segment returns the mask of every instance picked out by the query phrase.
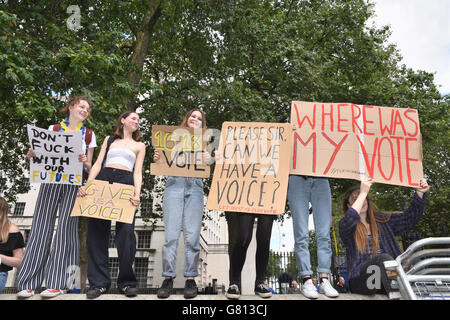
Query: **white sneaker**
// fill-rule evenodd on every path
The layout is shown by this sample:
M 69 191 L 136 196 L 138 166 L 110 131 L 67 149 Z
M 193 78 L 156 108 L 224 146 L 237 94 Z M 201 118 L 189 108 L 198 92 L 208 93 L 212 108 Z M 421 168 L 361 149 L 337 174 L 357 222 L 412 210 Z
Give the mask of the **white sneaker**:
M 17 296 L 19 298 L 28 298 L 34 296 L 34 290 L 23 290 L 19 292 L 18 291 Z
M 55 297 L 59 295 L 65 294 L 65 292 L 64 290 L 56 289 L 47 289 L 40 293 L 40 295 L 41 297 L 46 298 L 51 298 Z
M 311 279 L 308 279 L 301 287 L 301 293 L 306 297 L 310 299 L 317 299 L 319 296 L 316 288 L 313 283 Z
M 339 294 L 332 286 L 328 279 L 324 278 L 320 284 L 320 293 L 325 294 L 325 296 L 332 298 L 338 297 L 339 295 Z

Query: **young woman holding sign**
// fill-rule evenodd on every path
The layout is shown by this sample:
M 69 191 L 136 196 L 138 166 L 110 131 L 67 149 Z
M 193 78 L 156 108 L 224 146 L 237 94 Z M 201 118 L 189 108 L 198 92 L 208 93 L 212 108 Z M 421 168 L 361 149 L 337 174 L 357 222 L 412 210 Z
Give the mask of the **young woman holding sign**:
M 419 186 L 416 190 L 412 203 L 403 213 L 395 213 L 389 214 L 376 211 L 376 207 L 371 201 L 368 195 L 373 179 L 364 179 L 361 184 L 348 190 L 343 199 L 342 208 L 346 215 L 339 221 L 339 232 L 346 248 L 347 266 L 350 292 L 368 295 L 379 293 L 389 294 L 391 290 L 390 281 L 387 277 L 383 262 L 395 259 L 401 252 L 395 237 L 413 228 L 423 215 L 426 199 L 426 193 L 429 189 L 426 179 L 422 179 Z M 367 279 L 374 274 L 374 270 L 368 268 L 378 266 L 382 288 L 369 288 L 368 284 L 374 282 Z
M 141 141 L 141 137 L 139 129 L 139 115 L 129 110 L 119 116 L 114 134 L 105 138 L 98 157 L 89 174 L 88 182 L 95 179 L 134 186 L 134 195 L 129 199 L 134 206 L 139 206 L 142 181 L 142 168 L 145 155 L 145 145 Z M 88 278 L 90 287 L 87 293 L 87 298 L 92 299 L 106 293 L 111 284 L 108 256 L 109 241 L 111 230 L 111 221 L 91 217 L 88 222 L 87 244 L 88 256 Z M 128 297 L 137 296 L 137 280 L 132 266 L 135 257 L 136 247 L 136 239 L 134 231 L 134 219 L 132 224 L 116 222 L 115 239 L 119 260 L 119 272 L 117 284 L 121 292 Z M 86 190 L 82 186 L 79 190 L 79 196 L 86 196 Z
M 198 274 L 198 267 L 200 248 L 199 242 L 202 220 L 204 204 L 203 183 L 201 178 L 170 176 L 167 179 L 163 199 L 163 214 L 165 229 L 165 242 L 163 246 L 163 271 L 162 276 L 165 278 L 157 294 L 158 298 L 166 298 L 170 296 L 173 288 L 173 280 L 176 276 L 176 263 L 179 234 L 183 228 L 185 248 L 185 262 L 184 275 L 186 278 L 184 293 L 184 298 L 194 298 L 197 294 L 197 286 L 194 279 Z M 197 109 L 193 109 L 186 114 L 180 126 L 192 128 L 201 128 L 206 129 L 206 117 L 202 110 Z M 155 150 L 154 158 L 154 162 L 157 162 L 161 156 L 158 150 Z M 206 152 L 205 160 L 209 162 L 210 156 Z
M 47 289 L 40 293 L 41 297 L 50 298 L 62 294 L 70 287 L 70 267 L 78 265 L 79 254 L 78 223 L 78 217 L 71 217 L 70 215 L 75 201 L 79 185 L 43 183 L 40 188 L 32 223 L 31 229 L 22 264 L 19 272 L 17 285 L 19 298 L 27 298 L 33 296 L 44 280 Z M 92 103 L 85 96 L 75 96 L 68 101 L 65 107 L 61 111 L 66 117 L 60 123 L 50 126 L 49 130 L 64 132 L 82 131 L 82 152 L 77 159 L 84 164 L 85 169 L 90 170 L 94 149 L 97 145 L 95 135 L 92 130 L 86 128 L 83 121 L 92 113 Z M 53 231 L 58 210 L 59 216 L 57 230 L 52 244 Z M 30 147 L 26 157 L 30 159 L 36 155 Z

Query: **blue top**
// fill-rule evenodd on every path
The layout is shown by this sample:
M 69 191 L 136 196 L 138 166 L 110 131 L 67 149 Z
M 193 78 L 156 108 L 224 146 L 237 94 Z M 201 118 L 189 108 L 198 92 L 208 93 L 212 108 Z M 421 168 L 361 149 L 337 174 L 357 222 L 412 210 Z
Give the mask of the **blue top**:
M 394 258 L 401 254 L 400 248 L 394 236 L 400 235 L 414 227 L 423 215 L 426 201 L 426 194 L 421 198 L 415 193 L 412 203 L 403 213 L 393 213 L 387 222 L 377 222 L 379 237 L 380 251 L 388 254 Z M 348 279 L 357 278 L 360 274 L 360 269 L 363 263 L 367 261 L 371 256 L 372 248 L 370 238 L 369 240 L 370 248 L 363 254 L 358 251 L 356 245 L 354 235 L 356 231 L 356 227 L 360 220 L 360 216 L 358 212 L 352 208 L 348 208 L 345 216 L 339 221 L 339 234 L 346 248 L 346 255 L 348 275 Z M 378 220 L 385 221 L 387 217 L 385 213 L 376 212 L 375 215 Z

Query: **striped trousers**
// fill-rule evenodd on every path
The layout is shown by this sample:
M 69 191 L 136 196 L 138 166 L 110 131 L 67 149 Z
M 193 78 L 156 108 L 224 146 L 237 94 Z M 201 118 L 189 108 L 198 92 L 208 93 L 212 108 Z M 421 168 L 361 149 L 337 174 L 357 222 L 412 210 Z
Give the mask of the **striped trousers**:
M 39 289 L 45 279 L 45 288 L 56 289 L 67 289 L 67 280 L 70 276 L 71 266 L 78 266 L 79 256 L 78 217 L 71 217 L 70 214 L 77 196 L 78 186 L 63 184 L 49 184 L 45 183 L 41 185 L 35 209 L 30 235 L 26 246 L 22 263 L 19 272 L 17 285 L 18 291 L 29 289 L 34 290 Z M 59 216 L 58 223 L 54 239 L 53 236 L 56 217 L 59 210 Z

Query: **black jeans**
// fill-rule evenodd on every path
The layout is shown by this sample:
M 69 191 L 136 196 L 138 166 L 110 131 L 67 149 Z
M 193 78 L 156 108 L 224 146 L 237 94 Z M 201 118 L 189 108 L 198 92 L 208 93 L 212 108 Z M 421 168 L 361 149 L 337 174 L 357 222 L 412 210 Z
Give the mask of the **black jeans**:
M 109 246 L 109 240 L 111 232 L 111 221 L 107 220 L 93 218 L 89 218 L 88 225 L 87 240 L 88 262 L 88 279 L 91 287 L 102 287 L 109 288 L 111 284 L 108 252 Z M 115 239 L 119 261 L 119 273 L 117 281 L 118 287 L 121 289 L 126 286 L 137 287 L 137 281 L 133 267 L 136 250 L 136 239 L 134 231 L 134 219 L 132 224 L 116 222 Z M 134 185 L 133 173 L 125 170 L 104 167 L 95 179 L 100 180 L 130 185 Z
M 252 238 L 255 218 L 258 218 L 256 237 L 257 244 L 256 257 L 256 276 L 255 285 L 263 283 L 268 263 L 269 255 L 270 243 L 273 221 L 278 216 L 272 215 L 266 215 L 246 213 L 236 212 L 225 212 L 229 228 L 233 225 L 235 230 L 232 238 L 228 239 L 232 245 L 232 249 L 228 252 L 231 253 L 230 262 L 230 284 L 234 284 L 241 285 L 241 274 L 246 258 L 247 250 Z
M 383 262 L 394 259 L 388 254 L 383 253 L 375 256 L 371 258 L 367 261 L 361 266 L 360 277 L 349 279 L 349 287 L 351 292 L 354 293 L 366 295 L 372 295 L 377 293 L 382 294 L 387 294 L 392 291 L 391 284 L 391 280 L 387 276 Z

